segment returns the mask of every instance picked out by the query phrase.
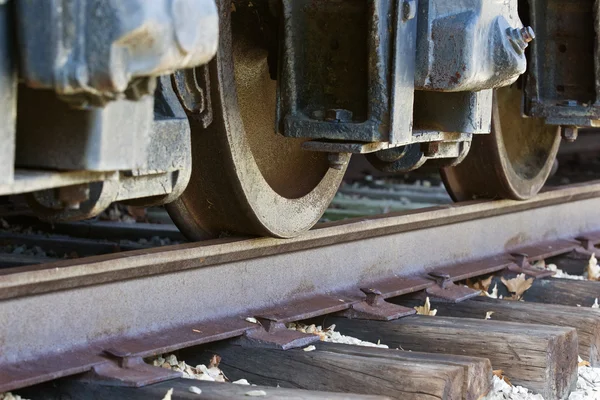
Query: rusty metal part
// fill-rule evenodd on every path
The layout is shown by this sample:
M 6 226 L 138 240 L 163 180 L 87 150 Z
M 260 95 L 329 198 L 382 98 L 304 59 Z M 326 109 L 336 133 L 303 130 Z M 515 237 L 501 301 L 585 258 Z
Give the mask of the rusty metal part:
M 475 136 L 469 153 L 461 164 L 441 170 L 443 181 L 451 196 L 456 201 L 471 200 L 477 198 L 498 198 L 527 199 L 539 193 L 551 171 L 560 143 L 559 127 L 545 125 L 541 119 L 521 118 L 521 91 L 514 86 L 498 89 L 495 94 L 492 124 L 492 134 Z
M 431 296 L 443 301 L 458 302 L 480 295 L 480 291 L 475 290 L 467 287 L 454 284 L 450 274 L 442 269 L 443 270 L 434 270 L 428 274 L 437 284 L 429 287 L 426 289 L 426 293 Z
M 284 323 L 267 320 L 259 320 L 262 326 L 254 329 L 248 330 L 240 337 L 234 341 L 242 346 L 266 348 L 275 348 L 285 350 L 293 348 L 302 347 L 320 341 L 319 336 L 300 332 L 295 330 L 288 330 Z
M 278 116 L 278 128 L 284 136 L 316 139 L 325 146 L 332 140 L 351 147 L 357 142 L 391 147 L 411 143 L 417 28 L 417 0 L 390 2 L 378 0 L 371 3 L 351 2 L 318 2 L 295 0 L 282 2 L 283 38 L 279 61 L 281 67 Z M 342 118 L 330 115 L 343 110 Z
M 330 168 L 327 154 L 306 152 L 301 149 L 302 140 L 281 137 L 276 134 L 274 116 L 276 101 L 276 85 L 269 76 L 268 52 L 261 43 L 262 33 L 252 10 L 245 14 L 240 7 L 232 14 L 230 2 L 221 1 L 219 7 L 221 20 L 220 43 L 217 55 L 209 65 L 211 99 L 213 110 L 213 121 L 205 130 L 200 122 L 191 117 L 193 162 L 190 183 L 180 198 L 166 207 L 179 228 L 189 239 L 202 239 L 235 233 L 284 237 L 296 236 L 316 223 L 333 197 L 345 170 L 344 165 L 340 169 Z
M 571 238 L 585 236 L 593 243 L 600 241 L 597 222 L 600 218 L 600 182 L 547 191 L 528 201 L 481 202 L 356 221 L 327 224 L 300 237 L 286 240 L 269 238 L 242 240 L 219 240 L 75 260 L 67 260 L 45 265 L 0 270 L 0 320 L 10 322 L 0 324 L 0 391 L 31 385 L 37 382 L 88 371 L 96 365 L 107 362 L 102 351 L 112 348 L 129 357 L 146 357 L 208 342 L 240 336 L 258 326 L 244 319 L 251 316 L 273 325 L 341 311 L 366 300 L 359 288 L 374 288 L 383 299 L 438 286 L 426 273 L 436 272 L 452 282 L 505 269 L 513 264 L 512 252 L 528 252 L 533 257 L 543 257 L 573 250 L 579 243 Z
M 155 367 L 146 363 L 140 356 L 133 356 L 128 352 L 124 352 L 114 349 L 108 349 L 104 351 L 111 359 L 93 366 L 90 371 L 76 378 L 83 382 L 100 384 L 110 386 L 139 387 L 176 378 L 181 377 L 182 373 L 159 367 Z
M 185 70 L 176 71 L 172 76 L 173 87 L 179 99 L 185 110 L 191 117 L 199 120 L 205 129 L 212 121 L 213 116 L 210 92 L 210 81 L 209 70 L 207 65 Z
M 401 317 L 415 314 L 416 310 L 386 302 L 382 292 L 373 288 L 361 288 L 360 290 L 366 295 L 366 299 L 362 302 L 352 304 L 349 308 L 337 314 L 349 318 L 358 319 L 381 320 L 386 321 L 401 318 Z
M 594 127 L 600 124 L 600 105 L 597 100 L 600 92 L 600 65 L 598 61 L 600 50 L 598 35 L 600 28 L 599 8 L 593 0 L 566 2 L 559 0 L 527 0 L 527 6 L 520 11 L 527 10 L 529 15 L 525 16 L 533 26 L 536 32 L 536 39 L 530 44 L 524 106 L 526 115 L 544 119 L 547 124 L 569 126 Z

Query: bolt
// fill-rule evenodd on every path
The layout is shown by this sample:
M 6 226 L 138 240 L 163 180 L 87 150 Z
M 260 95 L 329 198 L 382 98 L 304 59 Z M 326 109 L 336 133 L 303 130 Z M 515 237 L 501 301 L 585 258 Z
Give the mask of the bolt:
M 325 113 L 325 120 L 331 122 L 351 122 L 353 115 L 352 111 L 344 109 L 328 109 Z
M 428 275 L 435 279 L 435 280 L 441 288 L 445 288 L 450 285 L 452 284 L 451 277 L 447 272 L 441 271 L 433 271 L 428 273 Z
M 348 164 L 349 158 L 348 153 L 329 153 L 328 155 L 328 159 L 330 167 L 337 170 L 343 170 L 346 165 Z
M 364 288 L 359 289 L 366 295 L 366 299 L 365 302 L 370 305 L 375 306 L 379 304 L 383 301 L 382 294 L 378 289 Z
M 403 19 L 406 21 L 415 18 L 416 14 L 416 0 L 406 0 L 404 1 L 403 2 L 403 7 L 402 11 Z
M 521 36 L 526 43 L 528 43 L 534 40 L 535 38 L 535 34 L 533 30 L 530 26 L 528 26 L 520 29 Z
M 593 242 L 590 238 L 586 237 L 577 237 L 576 240 L 580 242 L 582 247 L 586 250 L 591 251 L 595 250 L 595 247 Z
M 523 268 L 527 267 L 529 264 L 528 258 L 528 254 L 524 253 L 511 253 L 511 256 L 514 258 L 515 262 L 518 266 L 518 267 Z
M 112 356 L 119 358 L 123 358 L 127 357 L 131 355 L 131 352 L 125 350 L 125 351 L 114 348 L 108 348 L 110 349 L 105 349 L 104 352 L 105 353 Z
M 574 126 L 563 126 L 562 129 L 562 138 L 569 142 L 573 142 L 577 139 L 578 135 L 578 127 Z
M 508 37 L 516 51 L 517 50 L 521 54 L 527 47 L 529 42 L 531 42 L 535 37 L 535 33 L 531 27 L 524 27 L 522 28 L 508 28 L 507 31 Z

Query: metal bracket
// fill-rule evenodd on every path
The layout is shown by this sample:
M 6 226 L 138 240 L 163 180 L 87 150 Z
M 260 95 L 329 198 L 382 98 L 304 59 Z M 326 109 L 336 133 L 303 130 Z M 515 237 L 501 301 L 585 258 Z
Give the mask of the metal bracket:
M 206 128 L 211 124 L 213 119 L 212 102 L 210 92 L 210 80 L 209 69 L 207 64 L 199 67 L 177 71 L 171 76 L 173 88 L 186 112 L 190 117 L 202 123 L 202 127 Z
M 535 278 L 539 278 L 548 277 L 554 275 L 554 272 L 550 271 L 546 271 L 534 269 L 529 262 L 528 255 L 524 253 L 511 253 L 515 263 L 508 266 L 508 270 L 518 273 L 523 273 L 527 275 L 532 276 Z
M 479 295 L 480 291 L 479 291 L 463 286 L 456 285 L 451 279 L 450 274 L 442 271 L 431 271 L 428 275 L 437 282 L 438 285 L 427 288 L 426 293 L 430 296 L 442 301 L 445 301 L 455 303 L 460 302 Z
M 111 358 L 105 362 L 94 366 L 90 371 L 75 379 L 85 382 L 93 383 L 108 386 L 133 387 L 139 387 L 181 377 L 182 373 L 164 368 L 152 366 L 144 362 L 143 358 L 139 356 L 133 356 L 127 352 L 122 352 L 116 349 L 108 349 L 103 352 Z
M 352 304 L 350 308 L 340 312 L 337 315 L 352 319 L 357 319 L 378 320 L 387 321 L 396 319 L 417 313 L 414 309 L 401 306 L 386 302 L 380 291 L 376 289 L 364 288 L 359 289 L 366 294 L 366 299 L 362 302 Z
M 581 243 L 581 248 L 576 248 L 575 251 L 586 255 L 591 256 L 592 254 L 597 255 L 600 251 L 595 245 L 598 241 L 585 236 L 581 236 L 574 239 Z
M 279 322 L 274 320 L 256 317 L 261 326 L 255 329 L 247 330 L 244 335 L 234 340 L 234 343 L 247 347 L 270 348 L 285 350 L 305 346 L 320 340 L 319 336 L 288 329 L 283 322 Z

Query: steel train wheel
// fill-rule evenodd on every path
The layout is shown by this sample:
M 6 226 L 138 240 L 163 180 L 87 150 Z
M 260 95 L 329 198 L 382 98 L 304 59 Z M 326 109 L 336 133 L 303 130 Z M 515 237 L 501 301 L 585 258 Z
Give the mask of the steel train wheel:
M 469 153 L 463 162 L 456 166 L 440 169 L 445 186 L 454 201 L 463 201 L 478 198 L 504 198 L 520 200 L 528 199 L 539 192 L 551 172 L 560 142 L 559 128 L 545 125 L 542 119 L 524 118 L 521 115 L 521 90 L 514 86 L 499 89 L 495 92 L 491 135 L 475 135 Z
M 302 140 L 280 137 L 275 131 L 276 82 L 270 79 L 266 47 L 257 39 L 256 20 L 244 21 L 243 15 L 231 17 L 233 7 L 231 1 L 219 1 L 221 23 L 219 50 L 209 67 L 213 115 L 213 122 L 204 130 L 198 121 L 190 119 L 192 134 L 192 170 L 190 183 L 180 198 L 166 207 L 176 224 L 189 239 L 198 240 L 230 233 L 292 237 L 310 228 L 318 221 L 333 197 L 341 181 L 344 171 L 330 168 L 326 154 L 301 150 Z

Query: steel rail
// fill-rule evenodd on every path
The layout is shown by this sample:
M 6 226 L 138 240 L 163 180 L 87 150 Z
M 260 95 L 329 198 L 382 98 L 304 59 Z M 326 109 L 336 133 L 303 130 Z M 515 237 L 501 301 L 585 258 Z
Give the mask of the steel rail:
M 323 225 L 298 238 L 285 240 L 269 238 L 225 239 L 126 252 L 26 267 L 8 268 L 0 273 L 0 391 L 7 390 L 86 371 L 105 360 L 102 350 L 117 348 L 120 353 L 145 357 L 201 343 L 239 335 L 257 326 L 244 320 L 250 314 L 282 322 L 343 310 L 365 299 L 358 287 L 375 287 L 388 297 L 432 287 L 437 283 L 423 275 L 426 270 L 444 269 L 453 281 L 502 269 L 516 262 L 507 252 L 525 250 L 532 259 L 568 251 L 580 246 L 575 237 L 600 230 L 600 181 L 549 190 L 528 201 L 518 202 L 508 200 L 464 203 L 378 217 Z

